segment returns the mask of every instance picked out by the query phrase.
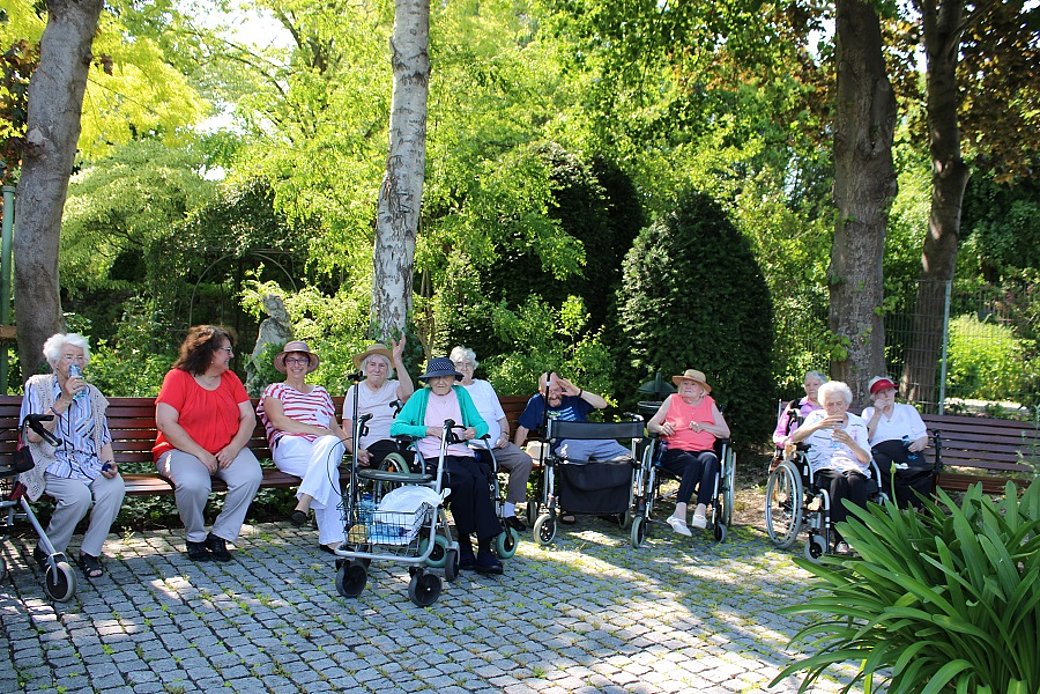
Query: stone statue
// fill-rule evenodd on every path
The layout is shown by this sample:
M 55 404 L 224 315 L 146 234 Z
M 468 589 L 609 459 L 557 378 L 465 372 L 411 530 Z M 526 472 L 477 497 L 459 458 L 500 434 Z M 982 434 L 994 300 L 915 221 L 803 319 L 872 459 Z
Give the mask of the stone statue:
M 292 327 L 283 300 L 279 296 L 272 294 L 265 294 L 262 300 L 263 306 L 268 317 L 261 322 L 256 343 L 246 368 L 246 388 L 251 397 L 259 397 L 272 378 L 277 375 L 271 362 L 273 355 L 280 351 L 285 343 L 293 339 Z

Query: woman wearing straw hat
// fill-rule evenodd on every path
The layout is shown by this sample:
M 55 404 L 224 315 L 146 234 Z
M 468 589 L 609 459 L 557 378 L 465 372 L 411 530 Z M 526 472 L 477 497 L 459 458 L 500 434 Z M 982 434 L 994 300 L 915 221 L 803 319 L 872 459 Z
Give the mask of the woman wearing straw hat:
M 478 463 L 473 450 L 464 442 L 487 435 L 488 427 L 465 389 L 456 383 L 464 377 L 455 368 L 450 359 L 441 357 L 430 359 L 426 372 L 418 377 L 427 386 L 416 393 L 403 408 L 391 428 L 391 434 L 416 437 L 418 450 L 427 461 L 435 461 L 439 456 L 442 429 L 445 421 L 450 419 L 465 428 L 456 434 L 463 442 L 449 445 L 445 460 L 445 486 L 451 489 L 449 503 L 458 534 L 460 569 L 489 574 L 502 574 L 503 566 L 491 551 L 491 541 L 503 531 L 489 494 L 488 479 L 484 470 Z M 478 537 L 478 553 L 474 555 L 471 536 L 474 532 Z
M 680 486 L 674 513 L 666 520 L 677 534 L 691 536 L 686 520 L 687 507 L 696 489 L 697 505 L 690 524 L 699 529 L 706 528 L 706 506 L 713 501 L 715 479 L 721 469 L 714 448 L 716 438 L 727 438 L 731 432 L 721 412 L 709 394 L 712 390 L 702 371 L 688 368 L 683 374 L 674 376 L 672 380 L 678 388 L 678 392 L 669 396 L 648 423 L 648 431 L 658 434 L 665 442 L 665 451 L 662 457 L 662 466 L 680 478 Z
M 319 547 L 325 551 L 332 551 L 344 541 L 344 528 L 339 508 L 341 495 L 339 483 L 339 466 L 344 455 L 347 436 L 339 425 L 331 396 L 322 386 L 307 384 L 304 379 L 319 366 L 319 358 L 304 341 L 289 341 L 273 361 L 275 368 L 287 376 L 284 382 L 271 384 L 265 390 L 256 411 L 265 427 L 274 463 L 283 472 L 302 478 L 297 494 L 298 503 L 289 518 L 294 525 L 301 526 L 307 521 L 309 509 L 314 508 L 319 531 Z
M 390 430 L 395 415 L 394 402 L 405 403 L 415 390 L 402 359 L 406 339 L 402 336 L 399 342 L 391 340 L 389 349 L 381 343 L 372 344 L 354 357 L 354 363 L 363 375 L 363 380 L 351 386 L 346 395 L 343 408 L 343 429 L 352 436 L 354 420 L 359 416 L 372 415 L 366 424 L 368 431 L 359 442 L 348 441 L 348 450 L 353 451 L 353 445 L 359 445 L 358 458 L 361 465 L 376 465 L 389 453 L 397 450 L 396 442 L 391 439 Z M 355 396 L 358 412 L 354 412 Z M 397 381 L 393 378 L 396 368 Z

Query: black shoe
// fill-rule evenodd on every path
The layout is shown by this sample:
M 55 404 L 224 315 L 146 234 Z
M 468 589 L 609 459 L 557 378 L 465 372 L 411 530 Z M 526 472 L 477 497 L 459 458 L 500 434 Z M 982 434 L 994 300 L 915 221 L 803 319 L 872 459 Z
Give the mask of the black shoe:
M 501 575 L 504 570 L 501 561 L 489 551 L 480 551 L 476 561 L 475 570 L 481 574 L 486 574 Z
M 205 547 L 211 552 L 212 558 L 217 561 L 226 562 L 232 560 L 232 555 L 228 550 L 224 539 L 209 533 L 205 542 Z
M 195 562 L 208 561 L 212 558 L 207 548 L 206 542 L 197 542 L 187 541 L 187 557 Z
M 461 548 L 459 555 L 459 570 L 473 571 L 476 567 L 476 558 L 472 550 L 472 549 Z
M 525 532 L 527 528 L 526 524 L 515 515 L 504 518 L 502 522 L 507 528 L 511 528 L 521 533 Z
M 38 546 L 35 546 L 33 550 L 33 556 L 39 567 L 45 571 L 48 566 L 48 554 Z
M 308 519 L 308 515 L 307 512 L 297 509 L 296 509 L 291 513 L 290 520 L 294 526 L 300 527 L 307 523 Z

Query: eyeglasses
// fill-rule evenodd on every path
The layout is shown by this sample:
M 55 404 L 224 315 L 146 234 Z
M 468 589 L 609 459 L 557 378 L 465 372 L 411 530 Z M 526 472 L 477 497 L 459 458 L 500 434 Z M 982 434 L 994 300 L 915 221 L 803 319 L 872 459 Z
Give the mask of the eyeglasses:
M 301 365 L 308 365 L 310 360 L 307 358 L 287 358 L 283 361 L 288 364 Z
M 228 346 L 223 346 L 225 347 L 220 347 L 219 349 L 224 351 L 228 353 L 228 354 L 232 354 L 234 353 L 232 347 Z
M 471 362 L 461 361 L 457 361 L 452 363 L 456 369 L 473 369 L 474 367 Z

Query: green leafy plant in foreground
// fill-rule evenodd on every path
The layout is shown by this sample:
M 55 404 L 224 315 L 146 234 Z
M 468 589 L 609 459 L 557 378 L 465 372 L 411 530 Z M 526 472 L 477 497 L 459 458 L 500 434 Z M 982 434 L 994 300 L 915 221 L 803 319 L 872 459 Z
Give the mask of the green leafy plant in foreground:
M 798 558 L 798 564 L 815 575 L 814 596 L 804 603 L 783 609 L 786 614 L 806 614 L 813 622 L 795 635 L 791 642 L 817 653 L 785 668 L 771 685 L 804 670 L 806 674 L 799 691 L 807 691 L 831 664 L 860 662 L 859 670 L 843 691 L 881 671 L 889 679 L 889 692 L 1005 692 L 1012 694 L 1040 692 L 1040 484 L 1035 480 L 1021 496 L 1010 482 L 1001 501 L 984 496 L 979 485 L 972 486 L 959 505 L 942 491 L 919 512 L 898 510 L 894 505 L 852 508 L 853 517 L 839 529 L 860 556 L 856 560 L 827 557 L 818 566 Z

